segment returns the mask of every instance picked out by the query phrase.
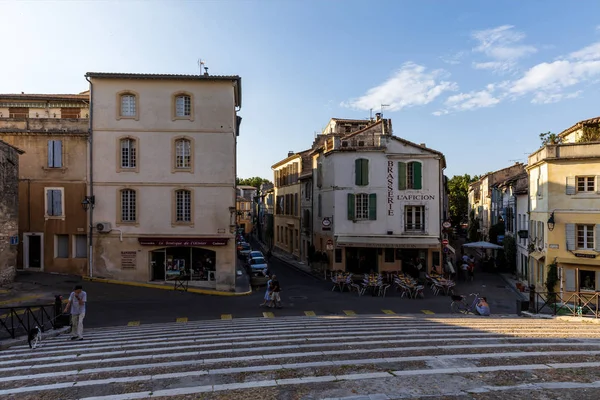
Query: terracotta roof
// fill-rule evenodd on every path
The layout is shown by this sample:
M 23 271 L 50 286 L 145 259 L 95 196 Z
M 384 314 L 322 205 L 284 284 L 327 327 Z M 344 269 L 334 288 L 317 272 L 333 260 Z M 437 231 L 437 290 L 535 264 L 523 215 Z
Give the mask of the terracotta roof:
M 595 117 L 590 119 L 580 121 L 575 124 L 569 128 L 563 131 L 558 135 L 562 137 L 571 133 L 581 128 L 585 125 L 591 124 L 595 124 L 600 123 L 600 115 L 599 117 Z
M 331 118 L 331 120 L 340 121 L 356 122 L 358 123 L 371 122 L 370 119 L 367 118 L 363 119 L 356 119 L 338 118 Z
M 59 101 L 70 100 L 89 101 L 89 94 L 23 94 L 0 94 L 0 100 L 36 100 Z
M 139 79 L 162 80 L 240 80 L 241 78 L 236 75 L 229 76 L 221 75 L 201 75 L 179 74 L 154 74 L 132 73 L 116 73 L 94 72 L 89 72 L 84 76 L 92 78 L 121 79 Z
M 0 140 L 0 143 L 15 150 L 16 152 L 20 154 L 24 154 L 25 152 L 19 148 L 12 145 L 2 140 Z
M 383 121 L 384 120 L 381 120 L 369 125 L 364 128 L 357 131 L 344 136 L 343 135 L 343 139 L 345 139 L 350 138 L 366 131 L 378 125 L 381 125 Z
M 290 155 L 284 159 L 279 161 L 271 166 L 272 170 L 292 159 L 300 157 L 302 159 L 303 156 L 308 155 L 311 150 L 313 149 L 309 149 L 296 153 Z

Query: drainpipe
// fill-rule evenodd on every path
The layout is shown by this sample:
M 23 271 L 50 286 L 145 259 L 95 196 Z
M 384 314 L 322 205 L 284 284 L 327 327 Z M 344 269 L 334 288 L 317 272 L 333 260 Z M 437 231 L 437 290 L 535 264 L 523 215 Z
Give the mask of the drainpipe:
M 89 196 L 94 200 L 93 173 L 93 106 L 94 108 L 93 99 L 93 85 L 89 78 L 85 75 L 85 79 L 89 82 L 90 88 L 90 102 L 88 138 L 89 144 Z M 89 277 L 93 278 L 93 217 L 94 203 L 93 201 L 89 208 L 89 231 L 88 268 Z

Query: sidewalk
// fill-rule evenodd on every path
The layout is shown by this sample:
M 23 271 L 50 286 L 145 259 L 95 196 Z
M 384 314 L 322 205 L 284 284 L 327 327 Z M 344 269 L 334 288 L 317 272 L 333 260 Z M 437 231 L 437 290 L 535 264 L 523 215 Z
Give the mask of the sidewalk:
M 46 304 L 53 303 L 56 295 L 68 296 L 75 285 L 82 283 L 82 278 L 78 276 L 46 273 L 42 272 L 18 271 L 14 282 L 0 287 L 0 307 L 4 307 L 19 306 L 35 304 Z
M 296 269 L 317 279 L 323 279 L 323 277 L 318 275 L 314 274 L 310 266 L 305 263 L 298 260 L 288 253 L 281 250 L 273 246 L 272 255 L 280 261 Z M 258 240 L 259 239 L 252 238 L 253 242 L 257 244 L 262 252 L 266 255 L 269 249 L 268 245 Z

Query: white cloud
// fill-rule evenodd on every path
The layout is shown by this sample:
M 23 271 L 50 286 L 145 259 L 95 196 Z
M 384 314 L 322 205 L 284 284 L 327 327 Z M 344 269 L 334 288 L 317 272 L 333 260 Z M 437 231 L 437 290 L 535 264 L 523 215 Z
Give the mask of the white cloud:
M 461 63 L 461 59 L 466 55 L 466 51 L 460 51 L 458 52 L 448 56 L 443 56 L 439 57 L 443 62 L 452 65 L 457 65 Z
M 485 90 L 478 91 L 474 91 L 467 93 L 462 93 L 448 97 L 444 103 L 446 108 L 435 112 L 432 114 L 437 116 L 444 115 L 452 112 L 472 110 L 480 108 L 491 107 L 501 102 L 501 99 L 492 95 L 493 87 L 488 86 Z
M 407 107 L 422 105 L 428 104 L 444 92 L 449 91 L 458 90 L 458 85 L 454 82 L 440 80 L 448 74 L 442 70 L 433 70 L 428 72 L 425 67 L 410 62 L 405 64 L 386 81 L 380 85 L 370 89 L 361 97 L 341 103 L 341 106 L 364 110 L 375 109 L 379 109 L 383 103 L 388 105 L 387 109 L 391 111 L 397 111 Z
M 587 61 L 590 60 L 596 60 L 600 59 L 600 42 L 597 42 L 582 49 L 574 52 L 569 55 L 569 58 L 577 60 Z
M 480 43 L 472 51 L 484 54 L 492 60 L 488 62 L 474 62 L 473 67 L 479 69 L 488 69 L 497 72 L 504 72 L 512 70 L 515 68 L 519 59 L 538 51 L 534 46 L 519 44 L 526 36 L 521 32 L 515 31 L 511 25 L 503 25 L 498 27 L 490 29 L 473 32 L 471 37 Z
M 536 93 L 531 103 L 538 104 L 546 104 L 555 103 L 565 99 L 572 99 L 580 96 L 583 91 L 579 89 L 578 91 L 566 94 L 558 93 L 552 94 L 541 92 Z

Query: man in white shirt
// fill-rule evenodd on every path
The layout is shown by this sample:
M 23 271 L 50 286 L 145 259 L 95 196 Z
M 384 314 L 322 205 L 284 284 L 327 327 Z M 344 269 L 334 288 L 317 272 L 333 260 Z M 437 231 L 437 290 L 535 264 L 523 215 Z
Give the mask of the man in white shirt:
M 70 294 L 68 302 L 64 309 L 65 314 L 70 308 L 71 312 L 71 323 L 72 327 L 71 334 L 72 335 L 71 340 L 83 340 L 83 321 L 86 311 L 87 293 L 83 291 L 81 285 L 77 285 L 72 293 Z

